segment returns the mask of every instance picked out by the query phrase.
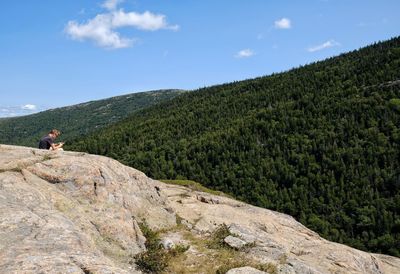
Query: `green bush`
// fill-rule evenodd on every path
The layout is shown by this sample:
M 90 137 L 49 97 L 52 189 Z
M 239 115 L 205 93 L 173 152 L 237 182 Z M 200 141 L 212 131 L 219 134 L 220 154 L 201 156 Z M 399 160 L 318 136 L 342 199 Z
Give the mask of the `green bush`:
M 146 239 L 145 245 L 147 250 L 139 254 L 134 257 L 134 261 L 140 270 L 146 273 L 160 273 L 168 267 L 168 263 L 170 259 L 186 252 L 190 246 L 178 245 L 168 250 L 164 249 L 161 243 L 161 240 L 159 236 L 159 233 L 152 230 L 145 224 L 140 224 L 141 230 Z
M 216 249 L 225 248 L 229 246 L 224 242 L 224 240 L 225 238 L 231 235 L 228 228 L 226 224 L 222 224 L 213 232 L 207 244 L 207 247 L 212 249 Z

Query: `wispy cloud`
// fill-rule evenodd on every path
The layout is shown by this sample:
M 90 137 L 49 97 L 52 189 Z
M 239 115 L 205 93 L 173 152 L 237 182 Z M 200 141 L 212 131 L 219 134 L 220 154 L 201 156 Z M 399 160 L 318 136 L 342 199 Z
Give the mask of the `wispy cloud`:
M 26 115 L 32 114 L 44 110 L 44 108 L 38 106 L 33 104 L 25 104 L 27 105 L 17 106 L 0 106 L 0 117 L 12 117 Z
M 64 32 L 73 40 L 84 41 L 88 40 L 92 41 L 97 45 L 101 47 L 115 49 L 131 47 L 137 39 L 124 37 L 115 30 L 124 27 L 130 27 L 145 31 L 155 31 L 165 29 L 177 31 L 180 27 L 177 25 L 171 25 L 167 23 L 166 16 L 162 14 L 155 14 L 148 11 L 143 13 L 131 12 L 126 12 L 122 9 L 116 10 L 117 4 L 124 2 L 121 0 L 109 0 L 104 2 L 102 6 L 109 10 L 107 13 L 102 13 L 97 15 L 93 18 L 83 23 L 78 22 L 73 20 L 68 22 Z
M 332 39 L 330 40 L 325 42 L 319 45 L 313 46 L 308 48 L 307 50 L 310 52 L 314 52 L 329 48 L 337 46 L 340 46 L 340 43 Z
M 119 4 L 123 3 L 126 0 L 107 0 L 101 5 L 104 9 L 105 8 L 109 10 L 115 10 Z
M 291 20 L 287 18 L 282 18 L 280 19 L 275 21 L 274 24 L 275 28 L 280 29 L 290 29 L 291 27 Z
M 238 58 L 247 58 L 252 56 L 256 54 L 255 53 L 253 50 L 249 49 L 243 49 L 236 53 L 235 57 Z
M 382 25 L 388 24 L 389 23 L 389 19 L 385 17 L 384 17 L 377 21 L 367 21 L 369 22 L 362 21 L 357 24 L 358 27 L 376 27 Z
M 32 104 L 27 104 L 21 107 L 23 110 L 36 110 L 37 108 L 37 106 Z

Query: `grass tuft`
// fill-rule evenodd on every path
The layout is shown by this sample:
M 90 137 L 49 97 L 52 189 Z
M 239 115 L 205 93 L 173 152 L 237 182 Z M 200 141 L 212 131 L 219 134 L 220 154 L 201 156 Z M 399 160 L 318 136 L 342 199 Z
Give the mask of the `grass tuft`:
M 230 197 L 230 196 L 220 191 L 216 191 L 203 186 L 203 185 L 197 182 L 189 180 L 166 180 L 162 179 L 161 182 L 163 182 L 167 184 L 183 186 L 188 188 L 194 191 L 198 191 L 208 193 L 215 195 L 221 196 Z
M 136 264 L 140 270 L 146 273 L 156 273 L 154 274 L 162 273 L 168 266 L 171 259 L 180 255 L 187 251 L 190 246 L 178 245 L 169 250 L 165 250 L 162 246 L 160 237 L 158 232 L 152 230 L 145 224 L 139 224 L 142 232 L 146 239 L 145 245 L 147 250 L 139 254 L 134 257 Z
M 225 238 L 231 235 L 228 228 L 226 224 L 223 224 L 219 226 L 212 234 L 206 245 L 209 248 L 213 249 L 230 248 L 224 241 Z

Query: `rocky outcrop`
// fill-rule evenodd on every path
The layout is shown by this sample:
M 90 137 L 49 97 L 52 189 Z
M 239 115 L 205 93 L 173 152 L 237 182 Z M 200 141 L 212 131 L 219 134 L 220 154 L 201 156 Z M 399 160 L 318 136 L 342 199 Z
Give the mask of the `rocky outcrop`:
M 175 225 L 175 215 L 166 205 L 165 197 L 160 196 L 155 187 L 155 182 L 136 170 L 123 166 L 118 162 L 105 157 L 89 155 L 81 153 L 53 152 L 1 145 L 0 153 L 0 273 L 70 273 L 136 273 L 133 265 L 129 263 L 133 255 L 143 251 L 145 239 L 139 229 L 138 222 L 145 220 L 148 225 L 154 229 L 168 228 Z
M 141 273 L 135 268 L 134 255 L 145 250 L 145 239 L 138 223 L 145 222 L 152 230 L 164 230 L 166 237 L 163 243 L 168 249 L 178 244 L 192 245 L 187 252 L 187 257 L 201 257 L 205 251 L 194 247 L 188 234 L 193 235 L 197 241 L 212 234 L 220 225 L 225 224 L 230 234 L 223 239 L 225 244 L 244 256 L 247 260 L 263 264 L 269 264 L 275 273 L 400 273 L 400 259 L 388 256 L 363 252 L 340 244 L 329 242 L 286 215 L 242 203 L 229 198 L 191 190 L 182 186 L 168 185 L 148 178 L 141 172 L 125 166 L 114 160 L 105 157 L 73 152 L 52 152 L 28 148 L 0 145 L 0 273 Z M 241 267 L 228 273 L 245 273 L 246 267 Z M 177 229 L 177 220 L 184 229 Z
M 249 256 L 258 261 L 266 263 L 273 263 L 277 265 L 278 273 L 387 273 L 400 273 L 400 259 L 385 255 L 368 253 L 340 244 L 331 242 L 322 238 L 316 233 L 308 229 L 299 223 L 293 218 L 287 215 L 249 205 L 229 198 L 211 195 L 206 193 L 194 192 L 180 186 L 162 185 L 162 192 L 167 195 L 173 209 L 179 216 L 188 222 L 192 230 L 198 233 L 206 233 L 212 231 L 221 224 L 226 224 L 232 236 L 224 241 L 236 249 L 247 244 L 249 248 L 245 251 Z

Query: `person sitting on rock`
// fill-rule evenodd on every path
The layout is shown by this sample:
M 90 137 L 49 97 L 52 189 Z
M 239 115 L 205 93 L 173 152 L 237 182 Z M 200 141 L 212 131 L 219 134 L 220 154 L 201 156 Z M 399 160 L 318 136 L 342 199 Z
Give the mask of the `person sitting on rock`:
M 56 151 L 63 151 L 62 145 L 63 147 L 64 143 L 64 142 L 59 143 L 55 144 L 54 142 L 57 137 L 61 134 L 57 129 L 53 129 L 45 136 L 40 140 L 39 145 L 39 149 L 53 150 Z

